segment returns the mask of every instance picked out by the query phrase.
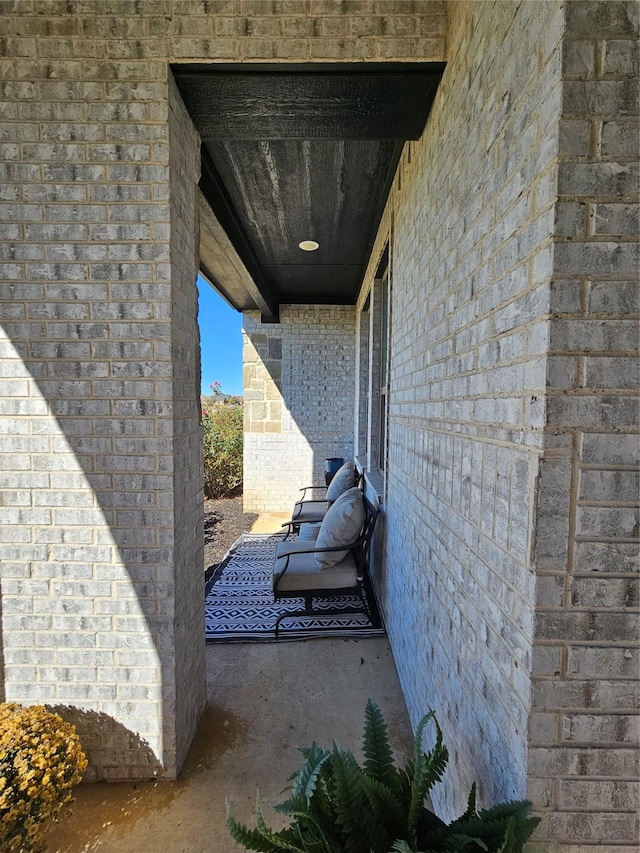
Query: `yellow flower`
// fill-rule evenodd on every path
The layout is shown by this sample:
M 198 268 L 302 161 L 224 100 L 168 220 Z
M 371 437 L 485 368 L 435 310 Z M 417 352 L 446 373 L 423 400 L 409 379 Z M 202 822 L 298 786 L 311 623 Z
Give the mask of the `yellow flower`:
M 35 846 L 46 822 L 55 816 L 71 797 L 71 788 L 80 781 L 88 763 L 75 728 L 41 706 L 22 707 L 14 703 L 0 703 L 0 850 L 10 853 L 24 853 Z

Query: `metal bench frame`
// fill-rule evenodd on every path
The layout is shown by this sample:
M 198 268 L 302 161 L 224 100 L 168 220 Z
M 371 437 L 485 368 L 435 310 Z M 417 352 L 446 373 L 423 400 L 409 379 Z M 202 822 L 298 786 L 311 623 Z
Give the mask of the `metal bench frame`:
M 306 503 L 318 503 L 327 502 L 322 498 L 306 497 L 307 492 L 316 491 L 322 491 L 326 494 L 328 486 L 313 485 L 301 488 L 302 496 L 294 506 L 294 512 L 290 522 L 283 523 L 282 527 L 290 526 L 292 532 L 298 532 L 301 524 L 321 522 L 326 513 L 326 509 L 322 512 L 300 519 L 295 516 L 296 507 L 302 506 Z M 362 490 L 364 487 L 364 473 L 356 469 L 354 486 L 358 486 Z
M 289 598 L 303 598 L 305 602 L 305 609 L 279 615 L 275 625 L 275 634 L 278 639 L 281 621 L 290 617 L 350 615 L 364 613 L 375 627 L 381 627 L 381 619 L 376 607 L 375 613 L 368 605 L 365 587 L 373 596 L 369 575 L 369 555 L 371 542 L 380 510 L 371 503 L 367 498 L 363 497 L 365 509 L 365 520 L 360 536 L 349 545 L 322 548 L 314 547 L 314 543 L 310 542 L 309 547 L 280 557 L 286 556 L 285 566 L 274 582 L 274 601 Z M 356 586 L 329 589 L 323 588 L 319 589 L 311 586 L 307 589 L 279 590 L 280 581 L 292 564 L 291 558 L 299 554 L 313 554 L 322 552 L 341 551 L 349 550 L 356 563 Z M 360 606 L 351 608 L 318 610 L 313 607 L 314 599 L 331 600 L 346 595 L 357 595 L 360 600 Z M 289 526 L 288 536 L 296 526 L 295 521 L 285 523 L 284 527 Z M 309 583 L 313 583 L 314 575 L 308 575 Z

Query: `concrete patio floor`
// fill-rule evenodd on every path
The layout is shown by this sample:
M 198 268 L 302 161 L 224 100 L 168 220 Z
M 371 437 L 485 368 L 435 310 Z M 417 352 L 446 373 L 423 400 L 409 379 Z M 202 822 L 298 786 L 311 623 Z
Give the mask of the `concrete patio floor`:
M 385 637 L 359 640 L 323 639 L 299 642 L 215 644 L 206 647 L 207 705 L 182 774 L 177 782 L 107 783 L 79 785 L 73 806 L 45 836 L 45 853 L 237 853 L 242 849 L 232 841 L 225 826 L 225 798 L 229 799 L 235 817 L 252 825 L 257 789 L 265 805 L 265 820 L 275 828 L 282 824 L 282 817 L 270 807 L 280 801 L 288 776 L 299 768 L 302 758 L 295 747 L 310 745 L 314 740 L 328 748 L 334 739 L 359 756 L 366 699 L 371 697 L 384 712 L 397 761 L 404 763 L 412 751 L 412 734 L 391 651 Z M 252 530 L 256 532 L 278 529 L 279 520 L 261 517 Z
M 334 739 L 359 755 L 365 702 L 369 696 L 381 707 L 389 727 L 389 734 L 397 759 L 403 763 L 411 752 L 412 740 L 409 722 L 387 638 L 357 640 L 329 639 L 263 644 L 218 644 L 207 646 L 208 703 L 180 780 L 173 782 L 80 784 L 70 812 L 46 836 L 46 853 L 78 853 L 95 850 L 104 853 L 237 853 L 241 848 L 232 841 L 225 826 L 225 798 L 229 798 L 234 816 L 252 825 L 257 789 L 265 803 L 266 822 L 276 828 L 280 816 L 269 807 L 280 801 L 287 777 L 299 767 L 302 759 L 294 747 L 310 745 L 313 740 L 329 748 Z

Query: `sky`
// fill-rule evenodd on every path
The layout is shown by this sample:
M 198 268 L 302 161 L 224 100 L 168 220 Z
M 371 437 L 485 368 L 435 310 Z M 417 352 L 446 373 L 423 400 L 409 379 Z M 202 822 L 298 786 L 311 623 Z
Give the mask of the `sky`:
M 216 381 L 220 382 L 222 392 L 234 395 L 242 395 L 242 314 L 229 306 L 207 282 L 199 276 L 198 281 L 199 303 L 199 319 L 201 343 L 201 394 L 211 395 L 210 385 Z

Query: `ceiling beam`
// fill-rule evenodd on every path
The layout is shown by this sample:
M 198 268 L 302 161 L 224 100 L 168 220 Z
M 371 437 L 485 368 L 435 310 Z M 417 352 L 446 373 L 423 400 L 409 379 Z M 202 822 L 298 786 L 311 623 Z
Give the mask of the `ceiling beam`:
M 207 200 L 215 199 L 215 216 L 233 244 L 249 275 L 245 281 L 245 285 L 251 298 L 260 312 L 265 323 L 279 323 L 279 304 L 265 280 L 241 221 L 231 201 L 224 185 L 204 145 L 201 145 L 201 175 L 199 186 Z
M 373 66 L 322 66 L 320 70 L 298 66 L 258 66 L 254 69 L 236 66 L 173 66 L 179 90 L 203 140 L 351 139 L 386 140 L 416 140 L 421 135 L 444 68 L 444 63 L 406 63 L 382 68 L 380 64 Z
M 247 310 L 256 310 L 256 304 L 248 293 L 253 284 L 250 276 L 231 241 L 215 216 L 210 203 L 201 191 L 198 191 L 198 212 L 200 228 L 200 269 L 207 279 L 229 303 L 233 307 L 240 312 Z

